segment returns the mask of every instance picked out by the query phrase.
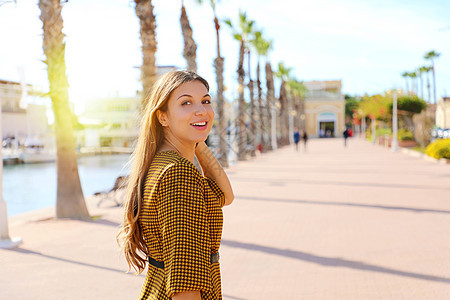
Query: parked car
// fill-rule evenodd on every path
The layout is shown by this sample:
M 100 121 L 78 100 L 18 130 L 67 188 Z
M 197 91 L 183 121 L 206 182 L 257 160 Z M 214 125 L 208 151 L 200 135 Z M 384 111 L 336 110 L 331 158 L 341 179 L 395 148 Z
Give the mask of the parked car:
M 450 128 L 445 129 L 439 128 L 434 128 L 436 129 L 432 129 L 431 134 L 432 137 L 436 139 L 445 139 L 450 138 Z

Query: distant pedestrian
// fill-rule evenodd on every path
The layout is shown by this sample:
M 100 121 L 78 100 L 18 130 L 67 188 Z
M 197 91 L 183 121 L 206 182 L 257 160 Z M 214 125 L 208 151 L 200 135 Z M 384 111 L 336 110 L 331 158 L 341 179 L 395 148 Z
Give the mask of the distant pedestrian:
M 298 130 L 296 129 L 293 136 L 294 138 L 295 148 L 297 152 L 298 150 L 298 144 L 300 140 L 301 136 L 300 138 L 300 134 Z
M 302 137 L 304 144 L 304 150 L 306 153 L 307 149 L 307 146 L 308 136 L 306 131 L 304 131 Z
M 343 133 L 344 139 L 344 145 L 346 148 L 347 144 L 347 140 L 350 135 L 349 132 L 348 128 L 347 127 Z

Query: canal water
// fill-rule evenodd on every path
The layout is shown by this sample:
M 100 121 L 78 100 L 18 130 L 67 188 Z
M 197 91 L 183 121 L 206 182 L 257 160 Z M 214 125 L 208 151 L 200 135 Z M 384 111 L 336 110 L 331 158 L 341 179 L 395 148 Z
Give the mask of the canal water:
M 12 216 L 26 212 L 56 205 L 56 163 L 43 163 L 39 164 L 3 165 L 3 196 L 7 204 L 8 216 Z M 128 175 L 130 167 L 126 166 L 130 155 L 120 155 L 102 155 L 82 157 L 78 158 L 78 166 L 81 184 L 85 196 L 90 196 L 97 192 L 101 192 L 108 191 L 112 188 L 117 177 L 123 175 Z

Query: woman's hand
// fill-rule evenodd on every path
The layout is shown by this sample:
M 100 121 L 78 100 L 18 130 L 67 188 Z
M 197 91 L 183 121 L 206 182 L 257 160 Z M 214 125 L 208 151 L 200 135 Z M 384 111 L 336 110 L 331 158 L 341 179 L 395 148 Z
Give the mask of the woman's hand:
M 174 300 L 199 300 L 203 299 L 201 297 L 200 291 L 186 291 L 188 292 L 183 292 L 175 294 L 172 298 Z
M 204 176 L 215 180 L 217 184 L 223 192 L 225 196 L 225 204 L 223 205 L 228 205 L 232 203 L 234 199 L 233 191 L 227 175 L 218 161 L 205 143 L 206 142 L 200 142 L 196 147 L 195 154 L 204 172 Z

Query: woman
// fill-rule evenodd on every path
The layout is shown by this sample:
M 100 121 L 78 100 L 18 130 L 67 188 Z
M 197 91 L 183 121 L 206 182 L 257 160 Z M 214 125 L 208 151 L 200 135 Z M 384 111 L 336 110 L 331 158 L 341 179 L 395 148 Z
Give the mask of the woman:
M 139 299 L 222 299 L 220 269 L 218 252 L 220 245 L 223 221 L 222 206 L 232 204 L 234 197 L 228 177 L 204 142 L 212 127 L 214 116 L 207 81 L 193 72 L 183 71 L 175 71 L 164 75 L 155 85 L 147 103 L 141 123 L 140 135 L 133 157 L 133 165 L 130 175 L 125 206 L 124 219 L 118 238 L 122 237 L 122 248 L 130 270 L 132 266 L 140 275 L 148 262 L 148 271 Z M 203 171 L 203 176 L 193 164 L 195 154 Z

